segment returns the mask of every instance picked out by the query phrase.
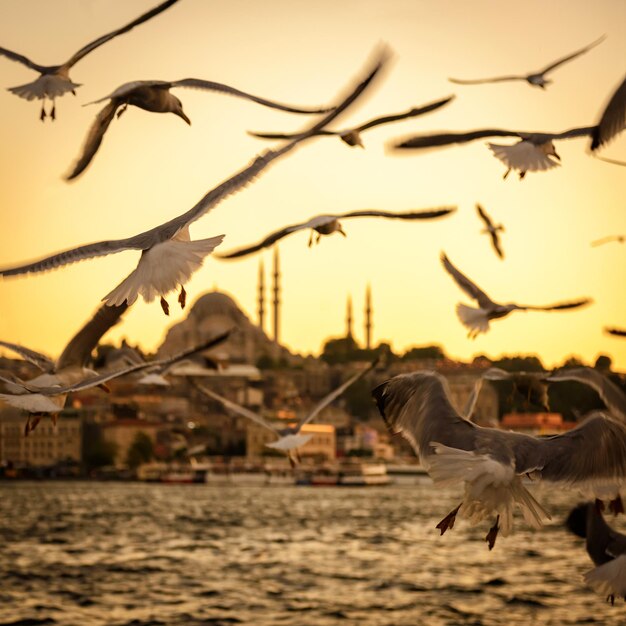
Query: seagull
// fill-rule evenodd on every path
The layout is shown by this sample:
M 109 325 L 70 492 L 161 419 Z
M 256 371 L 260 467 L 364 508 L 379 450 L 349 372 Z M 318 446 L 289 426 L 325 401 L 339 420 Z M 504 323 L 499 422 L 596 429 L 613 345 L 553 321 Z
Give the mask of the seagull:
M 124 304 L 114 307 L 102 305 L 93 316 L 70 340 L 56 362 L 42 354 L 18 344 L 0 341 L 0 346 L 10 349 L 41 370 L 42 374 L 24 383 L 16 380 L 16 384 L 9 384 L 7 379 L 2 379 L 9 392 L 8 394 L 0 394 L 0 398 L 12 406 L 26 410 L 30 413 L 25 429 L 26 435 L 35 428 L 43 413 L 53 413 L 53 421 L 56 425 L 56 417 L 65 404 L 66 394 L 60 394 L 52 398 L 44 397 L 37 393 L 25 393 L 22 384 L 36 392 L 39 388 L 55 386 L 63 387 L 81 380 L 97 377 L 97 372 L 87 367 L 92 352 L 109 329 L 118 323 L 129 305 Z M 31 415 L 35 420 L 31 423 Z
M 131 249 L 141 250 L 141 256 L 135 270 L 103 299 L 110 307 L 134 303 L 140 294 L 147 303 L 159 297 L 164 314 L 169 314 L 169 305 L 163 296 L 180 286 L 178 301 L 183 309 L 186 303 L 186 293 L 184 285 L 203 262 L 205 256 L 221 243 L 224 234 L 206 239 L 191 241 L 189 227 L 225 198 L 238 191 L 258 177 L 270 163 L 291 151 L 302 141 L 309 138 L 349 107 L 367 87 L 385 64 L 389 55 L 386 50 L 381 50 L 374 66 L 363 80 L 327 115 L 296 138 L 277 149 L 268 151 L 256 157 L 252 163 L 210 191 L 194 206 L 186 212 L 145 232 L 123 239 L 103 241 L 73 248 L 30 263 L 0 270 L 0 276 L 11 276 L 48 270 L 85 259 L 111 254 Z
M 497 158 L 508 167 L 503 177 L 506 179 L 511 170 L 519 170 L 519 178 L 523 179 L 528 171 L 545 171 L 558 166 L 560 159 L 554 144 L 556 140 L 590 136 L 596 127 L 590 126 L 570 129 L 559 133 L 530 132 L 498 129 L 482 129 L 460 133 L 450 132 L 414 136 L 394 145 L 394 149 L 419 149 L 444 146 L 461 143 L 466 143 L 486 137 L 518 137 L 521 141 L 512 145 L 507 145 L 488 143 L 488 147 Z
M 306 222 L 285 227 L 269 235 L 259 243 L 226 254 L 216 254 L 216 258 L 227 259 L 245 256 L 270 246 L 285 236 L 300 230 L 311 229 L 308 245 L 310 248 L 313 243 L 314 233 L 318 233 L 315 243 L 319 243 L 322 236 L 330 235 L 337 231 L 345 237 L 347 236 L 339 220 L 357 217 L 381 217 L 392 219 L 412 220 L 417 219 L 433 219 L 447 215 L 455 211 L 457 207 L 445 207 L 420 211 L 413 211 L 396 213 L 373 209 L 369 210 L 361 210 L 339 214 L 327 214 L 315 216 Z
M 419 107 L 412 108 L 405 112 L 396 114 L 392 114 L 375 118 L 359 126 L 337 131 L 321 130 L 316 134 L 326 136 L 338 136 L 343 142 L 352 147 L 364 147 L 361 137 L 361 133 L 371 128 L 381 125 L 419 116 L 435 110 L 447 104 L 454 99 L 455 96 L 448 97 Z M 255 132 L 247 131 L 252 136 L 264 139 L 291 139 L 297 136 L 296 134 L 274 133 Z
M 30 413 L 25 430 L 25 435 L 32 431 L 39 421 L 42 415 L 50 414 L 56 424 L 56 417 L 63 408 L 68 394 L 86 390 L 95 387 L 100 387 L 107 390 L 106 383 L 113 379 L 146 369 L 160 371 L 165 370 L 171 365 L 199 352 L 213 347 L 227 339 L 232 329 L 230 329 L 201 343 L 169 357 L 155 361 L 136 363 L 111 372 L 99 373 L 89 370 L 87 376 L 72 372 L 72 376 L 42 377 L 28 381 L 21 381 L 0 375 L 0 381 L 8 387 L 11 393 L 0 393 L 0 399 L 15 407 L 25 409 Z M 103 315 L 110 315 L 116 309 L 103 305 L 99 311 L 104 311 Z M 34 424 L 30 425 L 30 418 L 33 414 L 36 418 Z M 119 309 L 128 307 L 116 307 Z
M 618 134 L 623 131 L 626 126 L 626 77 L 611 97 L 608 104 L 601 115 L 600 119 L 592 134 L 592 141 L 589 148 L 592 152 L 608 143 Z M 624 165 L 624 163 L 617 161 L 607 160 L 611 162 Z
M 588 487 L 595 494 L 606 496 L 609 492 L 604 489 L 610 485 L 615 496 L 615 483 L 626 478 L 626 426 L 599 413 L 595 413 L 575 428 L 563 434 L 547 437 L 535 437 L 525 434 L 478 426 L 459 415 L 452 405 L 449 389 L 444 378 L 436 372 L 421 371 L 396 376 L 376 387 L 372 392 L 383 419 L 392 433 L 400 433 L 410 443 L 437 487 L 464 484 L 465 492 L 462 502 L 436 525 L 442 534 L 453 527 L 457 513 L 465 516 L 474 524 L 495 515 L 495 521 L 485 539 L 492 550 L 499 532 L 506 536 L 512 529 L 514 508 L 519 507 L 527 523 L 538 528 L 550 515 L 524 486 L 523 477 Z
M 611 416 L 622 420 L 626 425 L 626 394 L 614 383 L 606 376 L 594 368 L 584 367 L 579 367 L 575 368 L 563 368 L 554 372 L 544 379 L 551 383 L 567 381 L 574 381 L 587 385 L 597 392 L 607 408 Z
M 592 247 L 597 247 L 597 246 L 612 242 L 624 243 L 626 237 L 623 235 L 610 235 L 593 241 L 591 244 Z
M 27 100 L 39 99 L 43 101 L 40 116 L 43 122 L 48 114 L 53 121 L 56 116 L 55 99 L 70 91 L 75 96 L 75 90 L 82 85 L 72 82 L 69 76 L 69 70 L 79 61 L 88 54 L 105 43 L 143 23 L 162 12 L 177 2 L 179 0 L 167 0 L 124 26 L 100 37 L 89 43 L 76 52 L 72 57 L 61 65 L 45 66 L 35 63 L 25 56 L 4 48 L 0 47 L 0 55 L 29 67 L 40 74 L 36 80 L 30 83 L 10 88 L 8 90 L 16 95 Z M 47 114 L 44 106 L 46 98 L 52 102 L 52 107 Z
M 612 328 L 605 328 L 605 332 L 606 332 L 611 335 L 621 337 L 626 337 L 626 329 Z
M 461 303 L 457 304 L 457 315 L 464 326 L 469 329 L 468 337 L 473 339 L 481 333 L 486 333 L 489 329 L 489 321 L 501 318 L 516 310 L 527 310 L 546 311 L 572 309 L 591 303 L 592 299 L 586 298 L 571 302 L 566 302 L 543 306 L 519 305 L 514 303 L 500 304 L 493 301 L 475 284 L 458 270 L 449 260 L 443 252 L 440 258 L 444 267 L 453 278 L 457 284 L 467 295 L 476 300 L 479 306 L 478 308 L 471 307 Z
M 517 80 L 525 80 L 532 86 L 538 87 L 545 89 L 547 85 L 553 82 L 545 77 L 551 71 L 585 53 L 601 43 L 605 39 L 606 35 L 603 36 L 586 46 L 566 56 L 555 61 L 540 71 L 523 75 L 508 75 L 499 77 L 473 80 L 468 80 L 449 78 L 449 81 L 456 84 L 468 85 L 512 81 Z
M 293 113 L 312 114 L 329 112 L 329 108 L 306 109 L 293 107 L 258 97 L 221 83 L 192 78 L 168 82 L 159 80 L 130 82 L 123 85 L 107 96 L 87 104 L 94 104 L 110 100 L 97 115 L 88 132 L 81 154 L 70 173 L 66 176 L 66 180 L 72 180 L 85 170 L 94 157 L 111 122 L 117 114 L 118 119 L 130 104 L 144 110 L 160 113 L 172 113 L 180 117 L 190 126 L 191 121 L 184 112 L 181 101 L 169 91 L 173 88 L 184 87 L 213 91 L 251 100 L 265 106 Z
M 482 232 L 490 235 L 493 247 L 500 260 L 505 257 L 501 248 L 498 231 L 504 232 L 504 228 L 502 224 L 494 225 L 489 216 L 480 204 L 476 204 L 476 209 L 480 217 L 483 221 L 486 227 Z
M 589 502 L 577 506 L 570 513 L 566 521 L 566 525 L 571 532 L 586 540 L 586 548 L 589 555 L 596 567 L 584 574 L 584 579 L 593 589 L 606 596 L 608 602 L 613 605 L 616 597 L 626 597 L 626 535 L 617 532 L 608 525 L 601 512 L 602 508 L 598 503 Z
M 302 446 L 312 438 L 313 434 L 301 434 L 302 428 L 314 420 L 319 414 L 324 409 L 344 393 L 347 389 L 373 369 L 379 363 L 377 358 L 365 368 L 355 374 L 317 403 L 313 409 L 303 417 L 295 427 L 278 428 L 266 420 L 263 416 L 248 409 L 218 394 L 207 387 L 196 382 L 196 387 L 207 396 L 219 402 L 226 408 L 241 416 L 246 418 L 276 434 L 278 440 L 266 444 L 266 446 L 286 453 L 293 467 L 295 463 L 292 451 Z

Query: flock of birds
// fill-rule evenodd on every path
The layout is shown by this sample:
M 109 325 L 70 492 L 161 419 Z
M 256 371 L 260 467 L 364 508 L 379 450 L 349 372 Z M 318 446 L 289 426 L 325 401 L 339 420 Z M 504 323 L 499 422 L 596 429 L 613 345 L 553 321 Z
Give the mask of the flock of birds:
M 606 411 L 593 414 L 568 433 L 551 437 L 535 437 L 477 425 L 471 420 L 483 379 L 500 380 L 512 375 L 492 368 L 479 380 L 463 416 L 453 407 L 445 380 L 434 371 L 399 375 L 374 388 L 373 395 L 382 416 L 392 433 L 400 433 L 410 442 L 436 485 L 464 485 L 463 501 L 437 524 L 442 534 L 453 527 L 458 514 L 473 523 L 493 519 L 486 539 L 491 550 L 500 532 L 505 535 L 513 529 L 513 511 L 519 507 L 526 521 L 537 528 L 551 516 L 527 488 L 526 479 L 572 484 L 587 490 L 596 500 L 584 508 L 584 524 L 570 523 L 586 538 L 588 551 L 597 567 L 585 579 L 611 598 L 626 595 L 626 540 L 609 528 L 601 514 L 601 500 L 609 500 L 612 511 L 623 510 L 618 490 L 626 477 L 626 399 L 619 389 L 595 370 L 570 370 L 543 376 L 525 375 L 538 385 L 574 379 L 596 388 L 606 403 Z M 16 352 L 42 371 L 38 377 L 24 381 L 7 372 L 0 372 L 1 400 L 29 413 L 25 434 L 32 430 L 43 415 L 58 416 L 68 394 L 96 386 L 105 388 L 108 380 L 134 372 L 147 371 L 146 382 L 160 381 L 175 363 L 227 340 L 230 330 L 165 360 L 132 363 L 111 372 L 98 373 L 89 368 L 91 353 L 103 336 L 140 296 L 148 302 L 158 298 L 165 313 L 170 313 L 166 295 L 176 290 L 181 308 L 186 304 L 185 283 L 222 242 L 224 234 L 192 241 L 189 227 L 225 199 L 254 181 L 274 162 L 314 137 L 337 136 L 348 145 L 363 147 L 362 133 L 373 127 L 430 113 L 452 102 L 453 96 L 402 113 L 381 116 L 356 126 L 334 131 L 328 127 L 364 93 L 388 61 L 388 50 L 380 49 L 361 80 L 355 81 L 335 105 L 328 107 L 296 107 L 246 93 L 231 86 L 195 78 L 172 81 L 139 80 L 122 85 L 95 103 L 106 102 L 88 131 L 83 148 L 67 179 L 77 179 L 92 163 L 112 121 L 132 105 L 151 112 L 172 113 L 191 124 L 172 88 L 191 88 L 214 91 L 287 112 L 322 116 L 296 134 L 251 133 L 259 138 L 280 140 L 284 143 L 255 157 L 252 162 L 204 195 L 192 208 L 164 223 L 124 239 L 101 241 L 72 248 L 35 261 L 0 270 L 0 276 L 7 277 L 53 269 L 78 261 L 132 249 L 142 252 L 135 270 L 105 296 L 99 310 L 71 340 L 56 362 L 26 347 L 3 341 L 0 345 Z M 487 129 L 414 136 L 392 144 L 396 150 L 417 150 L 463 143 L 489 137 L 516 137 L 519 141 L 511 145 L 487 144 L 495 156 L 507 167 L 505 177 L 514 169 L 522 179 L 527 173 L 552 169 L 560 163 L 554 141 L 589 136 L 592 154 L 610 141 L 626 126 L 626 79 L 617 88 L 595 124 L 556 133 Z M 10 88 L 11 93 L 28 100 L 42 100 L 40 119 L 56 119 L 56 99 L 81 87 L 70 79 L 69 71 L 78 61 L 104 44 L 165 11 L 180 0 L 167 0 L 129 23 L 88 43 L 61 65 L 41 66 L 22 55 L 0 47 L 0 55 L 40 73 L 32 83 Z M 274 231 L 257 243 L 218 256 L 226 260 L 255 253 L 300 230 L 310 230 L 309 246 L 335 231 L 346 236 L 340 221 L 361 216 L 405 220 L 428 220 L 450 215 L 456 207 L 397 213 L 375 209 L 323 215 Z M 580 308 L 591 301 L 587 298 L 544 306 L 496 303 L 441 253 L 442 266 L 478 307 L 459 304 L 456 312 L 472 338 L 489 330 L 489 322 L 519 310 L 555 311 Z M 272 431 L 278 439 L 271 446 L 286 453 L 293 462 L 297 462 L 297 449 L 309 440 L 302 430 L 320 411 L 376 366 L 374 362 L 334 390 L 293 428 L 279 430 L 263 417 L 196 383 L 203 394 Z M 546 75 L 599 45 L 603 37 L 533 73 L 474 80 L 449 79 L 459 85 L 522 80 L 543 89 L 551 82 Z M 504 257 L 500 236 L 504 226 L 494 224 L 482 206 L 476 209 L 499 259 Z M 623 236 L 611 236 L 591 245 L 624 240 Z M 614 335 L 626 334 L 618 329 L 609 329 Z

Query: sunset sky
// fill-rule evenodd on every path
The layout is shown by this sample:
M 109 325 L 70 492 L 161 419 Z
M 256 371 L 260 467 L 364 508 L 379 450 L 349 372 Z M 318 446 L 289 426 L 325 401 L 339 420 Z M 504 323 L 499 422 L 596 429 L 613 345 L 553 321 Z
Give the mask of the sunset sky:
M 324 0 L 308 3 L 289 0 L 182 0 L 164 13 L 94 51 L 73 67 L 70 78 L 84 86 L 57 101 L 57 121 L 39 122 L 40 102 L 28 102 L 5 90 L 37 78 L 30 69 L 0 56 L 0 267 L 11 266 L 78 245 L 131 236 L 181 214 L 271 144 L 246 135 L 247 130 L 294 131 L 312 122 L 312 118 L 267 109 L 248 101 L 187 89 L 175 90 L 193 126 L 170 114 L 152 114 L 132 107 L 111 124 L 98 154 L 85 174 L 69 185 L 62 178 L 78 156 L 90 123 L 102 105 L 81 106 L 132 80 L 199 78 L 221 82 L 260 96 L 300 106 L 330 105 L 365 65 L 376 45 L 386 43 L 395 54 L 389 69 L 364 99 L 339 120 L 337 127 L 346 127 L 455 94 L 457 99 L 438 112 L 364 132 L 365 150 L 350 148 L 333 137 L 311 141 L 266 171 L 258 181 L 222 203 L 190 228 L 194 239 L 226 234 L 221 253 L 255 242 L 277 229 L 323 213 L 371 208 L 398 211 L 457 204 L 458 213 L 435 222 L 402 223 L 371 219 L 346 220 L 347 239 L 335 234 L 309 250 L 305 231 L 281 241 L 282 305 L 281 341 L 296 352 L 317 354 L 326 338 L 344 333 L 346 297 L 353 297 L 356 340 L 363 341 L 364 292 L 370 282 L 374 305 L 374 342 L 389 341 L 397 352 L 414 345 L 441 344 L 450 356 L 467 360 L 474 354 L 535 353 L 550 367 L 572 354 L 592 362 L 600 352 L 611 355 L 617 368 L 626 370 L 626 341 L 604 335 L 603 326 L 626 327 L 626 245 L 589 246 L 592 240 L 611 234 L 626 234 L 626 169 L 589 157 L 587 138 L 558 142 L 562 168 L 502 180 L 505 169 L 482 141 L 423 153 L 392 153 L 391 140 L 427 132 L 492 128 L 555 132 L 596 123 L 609 98 L 624 77 L 626 53 L 626 3 L 621 0 L 492 1 Z M 136 266 L 138 251 L 85 261 L 43 274 L 0 280 L 0 337 L 57 356 L 71 335 L 94 313 L 99 301 Z M 63 62 L 88 41 L 121 26 L 157 4 L 159 0 L 0 0 L 0 45 L 46 65 Z M 559 313 L 513 313 L 472 342 L 455 315 L 456 302 L 470 303 L 439 264 L 441 251 L 495 300 L 538 305 L 590 296 L 595 304 L 578 311 Z M 270 285 L 271 249 L 261 254 L 228 262 L 209 257 L 187 286 L 189 304 L 214 287 L 231 294 L 255 321 L 258 265 L 262 257 Z M 158 303 L 136 303 L 105 340 L 127 339 L 151 351 L 160 344 L 168 327 L 186 317 L 171 295 L 171 318 L 165 318 Z M 604 35 L 605 41 L 586 54 L 554 71 L 545 91 L 522 82 L 470 86 L 452 85 L 447 77 L 476 78 L 534 71 Z M 478 202 L 506 229 L 501 238 L 506 260 L 497 259 L 473 207 Z M 626 132 L 602 151 L 602 155 L 626 161 Z

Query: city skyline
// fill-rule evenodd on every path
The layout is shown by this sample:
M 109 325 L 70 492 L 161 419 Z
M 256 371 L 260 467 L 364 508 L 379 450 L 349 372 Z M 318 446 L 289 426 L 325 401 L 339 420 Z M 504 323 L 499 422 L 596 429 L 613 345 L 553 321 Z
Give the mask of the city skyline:
M 3 105 L 0 195 L 5 210 L 0 231 L 0 267 L 104 238 L 125 237 L 189 209 L 203 194 L 273 144 L 251 138 L 244 131 L 289 131 L 304 127 L 308 120 L 214 94 L 178 90 L 192 128 L 173 116 L 152 114 L 131 108 L 113 124 L 96 159 L 80 179 L 69 185 L 61 178 L 75 160 L 98 107 L 80 105 L 101 97 L 128 80 L 199 78 L 220 81 L 258 95 L 304 106 L 328 104 L 381 40 L 395 52 L 393 65 L 362 104 L 338 122 L 338 129 L 456 94 L 452 103 L 424 117 L 374 129 L 364 135 L 365 150 L 349 148 L 334 137 L 314 140 L 193 226 L 198 237 L 226 233 L 224 251 L 257 240 L 265 233 L 320 213 L 375 208 L 399 211 L 457 204 L 457 214 L 433 223 L 401 224 L 357 218 L 346 225 L 347 239 L 336 234 L 307 249 L 308 232 L 281 241 L 281 342 L 295 352 L 319 354 L 330 329 L 342 329 L 346 294 L 361 294 L 370 283 L 376 304 L 374 344 L 386 340 L 397 353 L 415 345 L 440 344 L 451 357 L 468 361 L 473 354 L 537 354 L 548 367 L 575 355 L 590 363 L 601 353 L 612 356 L 616 369 L 626 369 L 626 342 L 602 334 L 603 326 L 626 326 L 626 296 L 622 290 L 625 248 L 618 243 L 591 249 L 591 240 L 623 231 L 624 169 L 589 157 L 586 139 L 569 140 L 559 145 L 562 167 L 502 181 L 504 169 L 482 142 L 399 157 L 386 148 L 392 140 L 420 133 L 488 127 L 554 131 L 593 123 L 622 78 L 626 36 L 626 5 L 618 1 L 541 3 L 507 4 L 513 22 L 489 2 L 459 3 L 364 2 L 324 3 L 309 7 L 277 0 L 257 8 L 241 1 L 214 5 L 183 0 L 159 16 L 85 58 L 71 73 L 80 90 L 57 101 L 57 121 L 38 121 L 39 106 L 15 97 L 5 89 L 30 79 L 27 69 L 0 58 L 0 101 Z M 0 337 L 55 355 L 131 266 L 132 253 L 84 262 L 39 276 L 0 280 L 0 296 L 5 303 L 0 320 Z M 30 0 L 22 3 L 0 2 L 0 44 L 44 63 L 60 60 L 77 47 L 155 5 L 152 0 L 114 6 L 100 2 Z M 481 288 L 501 300 L 538 304 L 589 296 L 595 304 L 571 313 L 519 314 L 496 324 L 488 334 L 470 342 L 455 313 L 456 302 L 468 302 L 440 266 L 439 253 L 444 250 Z M 271 268 L 273 251 L 246 260 L 227 262 L 209 258 L 188 286 L 189 306 L 213 285 L 234 296 L 248 314 L 256 310 L 259 258 Z M 169 327 L 187 315 L 176 308 L 166 320 L 159 307 L 139 302 L 103 341 L 119 343 L 123 336 L 150 352 L 161 343 Z M 533 70 L 604 35 L 606 39 L 596 48 L 555 71 L 545 92 L 523 83 L 476 86 L 452 85 L 447 76 L 476 77 Z M 505 261 L 495 258 L 474 211 L 477 202 L 507 228 L 502 235 Z M 606 157 L 623 158 L 626 142 L 623 135 L 601 152 Z M 271 24 L 272 37 L 258 26 Z M 361 328 L 359 301 L 355 327 Z

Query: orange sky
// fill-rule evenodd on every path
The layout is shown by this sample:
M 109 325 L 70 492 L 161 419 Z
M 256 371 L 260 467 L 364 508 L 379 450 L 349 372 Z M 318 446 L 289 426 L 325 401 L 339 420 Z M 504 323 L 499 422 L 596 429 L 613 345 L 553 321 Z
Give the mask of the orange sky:
M 333 137 L 312 142 L 277 163 L 253 185 L 227 200 L 192 226 L 192 238 L 226 233 L 223 252 L 259 240 L 271 231 L 321 213 L 373 208 L 397 211 L 457 204 L 459 213 L 437 222 L 411 224 L 367 219 L 346 221 L 347 240 L 336 234 L 309 250 L 305 232 L 282 241 L 282 341 L 295 351 L 317 353 L 326 337 L 343 333 L 346 297 L 353 296 L 356 337 L 362 340 L 364 289 L 371 282 L 374 302 L 374 341 L 389 340 L 395 350 L 431 343 L 441 344 L 451 356 L 466 359 L 473 354 L 536 353 L 550 366 L 575 353 L 590 362 L 600 353 L 610 353 L 618 368 L 626 369 L 626 342 L 603 335 L 602 326 L 626 326 L 626 246 L 615 244 L 591 249 L 592 239 L 626 231 L 626 170 L 590 158 L 584 138 L 559 142 L 563 166 L 555 170 L 502 180 L 504 168 L 481 142 L 421 154 L 393 155 L 385 147 L 390 140 L 415 133 L 488 127 L 552 131 L 593 124 L 624 75 L 626 52 L 626 4 L 622 0 L 505 2 L 320 0 L 316 3 L 183 0 L 156 18 L 94 51 L 72 69 L 71 78 L 84 86 L 57 101 L 57 122 L 39 122 L 39 104 L 22 100 L 4 89 L 31 81 L 37 76 L 27 68 L 0 57 L 0 202 L 0 266 L 12 265 L 81 244 L 133 235 L 186 211 L 207 191 L 248 163 L 266 145 L 244 131 L 300 129 L 307 119 L 216 94 L 177 89 L 192 127 L 173 115 L 156 115 L 132 108 L 112 124 L 91 167 L 72 185 L 61 180 L 77 155 L 99 105 L 81 107 L 129 80 L 199 78 L 223 82 L 258 95 L 300 105 L 329 104 L 364 64 L 375 44 L 385 41 L 395 53 L 391 68 L 370 94 L 340 121 L 345 126 L 456 94 L 454 103 L 430 115 L 364 133 L 365 150 L 351 149 Z M 126 252 L 39 275 L 0 280 L 0 337 L 55 355 L 113 287 L 135 267 L 138 253 Z M 41 64 L 60 63 L 88 41 L 123 24 L 157 4 L 157 0 L 110 2 L 103 0 L 0 0 L 0 45 L 26 55 Z M 471 342 L 453 312 L 457 301 L 469 302 L 439 264 L 440 250 L 497 301 L 542 304 L 589 295 L 596 304 L 572 313 L 516 313 L 492 324 L 490 332 Z M 213 286 L 232 294 L 254 320 L 259 257 L 271 267 L 271 251 L 229 263 L 210 258 L 187 286 L 190 302 Z M 139 302 L 107 339 L 127 338 L 151 350 L 160 343 L 168 326 L 186 316 L 175 305 L 166 319 L 158 305 Z M 448 75 L 467 78 L 534 71 L 604 35 L 607 40 L 587 54 L 556 70 L 546 92 L 521 82 L 465 87 L 448 83 Z M 494 256 L 473 208 L 478 201 L 505 227 L 503 263 Z M 604 155 L 626 160 L 626 137 L 622 136 L 605 150 Z

